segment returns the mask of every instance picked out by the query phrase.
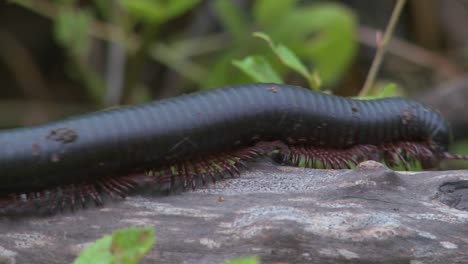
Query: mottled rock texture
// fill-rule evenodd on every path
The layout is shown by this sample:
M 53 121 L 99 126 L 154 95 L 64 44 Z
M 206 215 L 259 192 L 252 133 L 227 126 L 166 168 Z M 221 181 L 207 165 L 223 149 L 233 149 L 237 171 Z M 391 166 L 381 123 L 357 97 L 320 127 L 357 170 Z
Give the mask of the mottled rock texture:
M 132 196 L 123 201 L 107 204 L 103 207 L 45 217 L 27 217 L 20 219 L 0 218 L 0 263 L 70 263 L 82 249 L 103 235 L 116 229 L 131 226 L 154 226 L 158 242 L 142 263 L 221 263 L 225 260 L 248 255 L 257 255 L 265 263 L 468 263 L 468 171 L 395 172 L 378 163 L 370 161 L 361 164 L 354 170 L 318 170 L 276 166 L 263 163 L 248 171 L 244 172 L 240 178 L 230 179 L 206 186 L 198 190 L 166 196 L 156 195 Z

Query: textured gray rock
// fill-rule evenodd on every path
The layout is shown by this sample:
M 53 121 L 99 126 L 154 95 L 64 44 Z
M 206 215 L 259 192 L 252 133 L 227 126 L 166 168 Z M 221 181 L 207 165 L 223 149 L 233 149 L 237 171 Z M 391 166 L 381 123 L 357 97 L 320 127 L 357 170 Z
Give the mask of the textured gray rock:
M 256 255 L 265 263 L 468 263 L 468 211 L 466 190 L 468 186 L 462 181 L 468 181 L 468 171 L 455 171 L 411 172 L 395 173 L 377 162 L 364 162 L 354 170 L 316 170 L 260 164 L 255 168 L 243 174 L 241 178 L 225 180 L 198 190 L 170 196 L 133 196 L 124 201 L 108 204 L 104 207 L 48 217 L 32 217 L 21 219 L 0 218 L 0 263 L 70 263 L 82 249 L 103 235 L 122 227 L 151 225 L 155 227 L 157 244 L 144 259 L 143 263 L 221 263 L 225 260 L 241 256 Z

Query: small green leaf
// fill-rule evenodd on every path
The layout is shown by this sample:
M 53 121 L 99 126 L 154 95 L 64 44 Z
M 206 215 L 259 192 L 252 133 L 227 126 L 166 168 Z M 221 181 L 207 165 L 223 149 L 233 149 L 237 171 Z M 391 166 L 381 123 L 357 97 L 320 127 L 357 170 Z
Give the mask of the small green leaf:
M 99 263 L 105 264 L 107 263 L 111 263 L 112 255 L 109 249 L 112 242 L 112 235 L 106 235 L 96 241 L 90 246 L 85 249 L 73 263 L 76 264 Z
M 316 71 L 313 77 L 309 72 L 306 67 L 299 59 L 290 49 L 285 46 L 281 44 L 275 44 L 270 37 L 266 34 L 262 32 L 254 32 L 253 36 L 260 38 L 266 41 L 281 63 L 303 76 L 308 81 L 312 88 L 317 90 L 319 89 L 320 79 Z
M 259 264 L 260 262 L 258 257 L 254 256 L 248 256 L 250 257 L 246 257 L 230 260 L 226 261 L 225 264 Z
M 309 74 L 307 69 L 297 57 L 294 53 L 285 46 L 281 44 L 275 45 L 275 44 L 268 35 L 262 32 L 254 32 L 253 36 L 260 38 L 266 41 L 269 45 L 272 50 L 281 62 L 285 65 L 289 67 L 302 75 L 307 78 Z
M 249 76 L 256 82 L 269 83 L 279 83 L 277 84 L 283 83 L 281 78 L 271 66 L 269 62 L 265 58 L 261 56 L 249 56 L 241 60 L 237 60 L 233 61 L 233 64 Z
M 136 264 L 151 248 L 155 240 L 154 235 L 154 231 L 152 227 L 142 228 L 136 228 L 132 227 L 115 231 L 112 235 L 107 235 L 103 237 L 84 250 L 74 262 L 74 264 L 96 263 L 109 264 L 117 263 L 128 264 Z
M 131 14 L 147 23 L 156 24 L 160 24 L 180 15 L 193 8 L 201 0 L 179 0 L 175 1 L 161 0 L 123 0 L 119 3 Z
M 59 43 L 68 49 L 72 55 L 78 57 L 86 55 L 88 51 L 90 44 L 89 30 L 93 19 L 92 15 L 88 11 L 84 10 L 76 10 L 66 7 L 60 9 L 54 25 L 54 30 L 55 36 Z
M 114 257 L 115 263 L 137 263 L 143 257 L 145 253 L 149 251 L 154 243 L 155 239 L 154 230 L 152 227 L 143 228 L 139 228 L 131 227 L 132 228 L 121 229 L 114 232 L 112 242 L 110 249 Z

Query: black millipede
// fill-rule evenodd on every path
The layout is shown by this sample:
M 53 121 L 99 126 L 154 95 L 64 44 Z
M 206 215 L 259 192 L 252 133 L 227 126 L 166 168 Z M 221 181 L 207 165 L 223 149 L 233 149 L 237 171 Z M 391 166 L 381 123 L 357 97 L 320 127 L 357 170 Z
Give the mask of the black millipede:
M 329 95 L 294 86 L 274 84 L 247 84 L 194 93 L 141 105 L 125 107 L 92 113 L 41 125 L 0 131 L 0 213 L 45 206 L 51 210 L 80 207 L 90 202 L 101 204 L 103 196 L 124 197 L 134 188 L 141 185 L 176 185 L 194 189 L 196 184 L 210 182 L 226 175 L 238 175 L 240 170 L 257 158 L 278 152 L 286 164 L 331 169 L 350 168 L 359 162 L 372 159 L 394 166 L 409 167 L 412 162 L 417 161 L 425 168 L 434 168 L 444 159 L 466 159 L 466 156 L 448 154 L 450 132 L 448 124 L 437 112 L 414 100 L 395 98 L 372 100 L 358 100 Z

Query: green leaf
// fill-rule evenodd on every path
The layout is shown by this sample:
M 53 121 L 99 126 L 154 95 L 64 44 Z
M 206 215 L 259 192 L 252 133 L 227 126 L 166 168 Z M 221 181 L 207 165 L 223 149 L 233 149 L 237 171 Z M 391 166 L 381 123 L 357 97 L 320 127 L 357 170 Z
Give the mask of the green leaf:
M 93 18 L 90 12 L 83 10 L 77 10 L 66 7 L 60 9 L 54 25 L 54 33 L 55 37 L 60 44 L 67 48 L 72 56 L 79 57 L 86 55 L 89 49 L 90 43 L 89 31 Z
M 395 83 L 390 83 L 385 86 L 384 86 L 380 92 L 377 96 L 380 98 L 383 98 L 388 97 L 395 93 L 396 92 L 398 87 L 397 86 Z
M 226 31 L 230 32 L 233 36 L 235 41 L 239 42 L 245 39 L 247 30 L 246 19 L 244 15 L 242 10 L 241 10 L 230 0 L 216 0 L 214 3 L 214 7 L 218 15 L 226 29 Z
M 132 227 L 115 231 L 112 235 L 107 235 L 103 237 L 84 250 L 74 262 L 74 264 L 96 263 L 109 264 L 117 263 L 128 264 L 135 264 L 150 250 L 153 245 L 155 240 L 154 235 L 154 231 L 152 227 L 142 228 L 136 228 Z
M 77 259 L 72 263 L 76 264 L 99 263 L 105 264 L 106 263 L 111 263 L 112 255 L 109 249 L 112 242 L 112 235 L 106 235 L 96 241 L 90 246 L 83 251 L 81 253 Z
M 281 44 L 275 45 L 271 39 L 268 35 L 262 32 L 253 32 L 253 36 L 260 38 L 266 41 L 269 45 L 272 50 L 276 55 L 281 62 L 292 69 L 299 73 L 305 77 L 309 75 L 307 68 L 300 61 L 294 53 L 285 46 Z
M 118 230 L 114 232 L 112 242 L 110 249 L 114 257 L 114 261 L 118 263 L 120 262 L 127 263 L 137 263 L 143 257 L 145 253 L 149 251 L 154 243 L 155 239 L 154 230 L 152 227 L 142 228 L 138 228 L 133 227 L 129 228 Z
M 253 6 L 252 10 L 255 21 L 252 23 L 248 20 L 244 35 L 248 36 L 252 28 L 265 32 L 276 42 L 286 47 L 293 52 L 305 66 L 313 65 L 312 74 L 309 69 L 308 82 L 311 87 L 318 87 L 322 82 L 324 86 L 329 86 L 340 79 L 349 67 L 357 50 L 357 43 L 356 39 L 357 25 L 356 18 L 350 9 L 338 4 L 305 5 L 304 1 L 292 0 L 273 1 L 269 0 L 252 0 Z M 246 83 L 245 75 L 233 74 L 232 60 L 245 57 L 254 54 L 264 56 L 282 77 L 290 67 L 282 67 L 282 63 L 273 59 L 274 54 L 264 47 L 262 42 L 257 41 L 253 38 L 244 38 L 240 45 L 236 39 L 230 43 L 223 51 L 203 62 L 210 66 L 211 72 L 200 78 L 204 80 L 202 87 L 213 87 L 236 83 Z M 250 18 L 249 14 L 244 16 Z
M 139 19 L 151 24 L 160 24 L 165 22 L 186 12 L 194 7 L 200 0 L 134 0 L 121 0 L 120 2 L 123 7 L 131 14 Z
M 246 257 L 230 260 L 226 261 L 225 264 L 259 264 L 260 262 L 258 257 L 254 256 L 248 256 L 250 257 Z
M 249 56 L 241 60 L 237 60 L 233 61 L 233 64 L 249 76 L 256 82 L 269 83 L 279 83 L 277 84 L 283 83 L 281 78 L 275 71 L 264 57 L 260 56 Z
M 281 44 L 275 44 L 270 37 L 266 34 L 262 32 L 254 32 L 253 36 L 260 38 L 266 41 L 277 57 L 281 63 L 298 73 L 302 75 L 308 81 L 312 88 L 318 89 L 317 85 L 319 85 L 319 81 L 318 72 L 313 75 L 310 74 L 306 67 L 292 51 L 287 47 Z
M 278 23 L 282 23 L 283 17 L 293 10 L 298 0 L 282 0 L 278 1 L 266 0 L 258 0 L 254 2 L 253 11 L 254 16 L 255 20 L 260 26 L 265 27 L 271 27 Z

